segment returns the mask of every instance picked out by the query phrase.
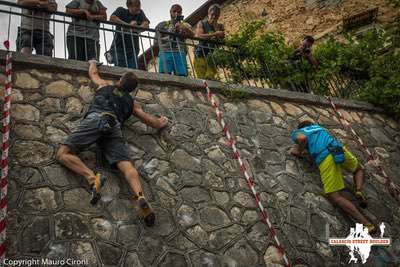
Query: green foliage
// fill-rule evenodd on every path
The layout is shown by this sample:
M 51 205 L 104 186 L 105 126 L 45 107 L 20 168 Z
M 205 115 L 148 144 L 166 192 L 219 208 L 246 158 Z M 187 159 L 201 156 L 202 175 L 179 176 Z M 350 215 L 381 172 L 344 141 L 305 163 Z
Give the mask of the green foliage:
M 213 60 L 222 68 L 228 72 L 232 82 L 238 83 L 247 80 L 263 80 L 269 82 L 272 87 L 285 89 L 296 88 L 300 86 L 306 86 L 315 93 L 323 95 L 332 95 L 341 97 L 365 100 L 382 107 L 391 113 L 400 116 L 400 55 L 398 47 L 398 28 L 393 31 L 373 31 L 357 37 L 350 35 L 346 36 L 346 42 L 340 43 L 333 39 L 328 40 L 313 47 L 313 54 L 320 63 L 318 70 L 312 67 L 306 60 L 296 61 L 295 65 L 289 58 L 296 49 L 287 44 L 281 33 L 269 31 L 263 33 L 264 21 L 245 22 L 238 32 L 227 39 L 228 49 L 222 49 L 215 51 L 212 55 Z M 400 0 L 392 0 L 396 2 L 400 4 Z

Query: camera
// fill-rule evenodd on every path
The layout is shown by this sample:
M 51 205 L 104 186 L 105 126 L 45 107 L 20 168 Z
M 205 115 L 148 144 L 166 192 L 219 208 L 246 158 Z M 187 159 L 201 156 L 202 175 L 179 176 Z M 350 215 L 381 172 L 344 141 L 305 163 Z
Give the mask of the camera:
M 179 22 L 184 20 L 184 16 L 183 15 L 179 15 L 176 17 L 176 21 Z

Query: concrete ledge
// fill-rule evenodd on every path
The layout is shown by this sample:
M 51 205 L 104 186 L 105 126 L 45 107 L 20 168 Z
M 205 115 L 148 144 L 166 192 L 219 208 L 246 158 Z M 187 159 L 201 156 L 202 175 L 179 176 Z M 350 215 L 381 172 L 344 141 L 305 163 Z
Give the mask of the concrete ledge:
M 252 96 L 263 98 L 280 100 L 299 103 L 326 106 L 330 107 L 330 103 L 322 96 L 301 93 L 283 90 L 279 90 L 270 88 L 260 88 L 242 85 L 235 85 L 214 81 L 208 81 L 209 86 L 215 93 L 219 90 L 232 90 L 246 93 Z M 154 84 L 178 86 L 186 89 L 199 90 L 204 89 L 202 80 L 196 79 L 156 73 L 111 66 L 100 66 L 99 71 L 104 77 L 115 78 L 120 76 L 128 70 L 133 71 L 137 76 L 140 82 L 147 84 Z M 49 70 L 53 72 L 58 69 L 65 71 L 82 74 L 88 72 L 88 63 L 80 61 L 46 57 L 46 56 L 27 55 L 19 53 L 13 53 L 13 64 L 19 69 L 36 68 Z M 335 104 L 340 107 L 359 110 L 372 111 L 383 113 L 382 110 L 366 102 L 333 98 Z M 6 56 L 6 50 L 0 50 L 0 60 L 4 63 Z

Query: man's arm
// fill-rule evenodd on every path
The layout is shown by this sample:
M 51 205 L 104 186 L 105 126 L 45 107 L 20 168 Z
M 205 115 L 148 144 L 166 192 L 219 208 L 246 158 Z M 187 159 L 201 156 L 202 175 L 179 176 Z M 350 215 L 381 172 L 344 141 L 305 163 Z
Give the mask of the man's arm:
M 312 65 L 317 68 L 319 68 L 319 63 L 312 54 L 313 53 L 308 53 L 310 54 L 306 54 L 306 56 L 305 56 L 308 62 Z
M 185 38 L 189 38 L 194 37 L 195 34 L 194 33 L 192 29 L 189 24 L 185 23 L 180 23 L 180 22 L 176 24 L 176 28 L 179 34 Z
M 302 133 L 298 133 L 296 139 L 295 138 L 296 144 L 291 148 L 290 152 L 292 155 L 299 156 L 306 150 L 307 146 L 307 140 L 306 136 Z
M 95 60 L 90 60 L 89 63 L 90 64 L 89 69 L 89 76 L 92 81 L 97 85 L 100 87 L 102 87 L 108 85 L 112 85 L 113 83 L 112 81 L 108 80 L 104 80 L 100 77 L 98 72 L 97 65 L 98 62 Z
M 215 33 L 204 33 L 204 31 L 203 26 L 201 20 L 197 25 L 195 33 L 195 36 L 199 38 L 208 39 L 213 38 L 215 35 Z
M 99 12 L 99 14 L 94 14 L 88 13 L 90 14 L 86 17 L 90 20 L 105 21 L 107 20 L 107 16 L 106 9 L 101 9 Z
M 40 5 L 40 1 L 38 0 L 18 0 L 17 3 L 17 4 L 28 7 L 38 7 Z
M 161 129 L 165 127 L 168 123 L 168 119 L 164 116 L 162 116 L 159 118 L 158 118 L 143 111 L 141 107 L 135 101 L 133 109 L 133 115 L 134 115 L 140 119 L 140 121 L 153 128 L 157 129 Z

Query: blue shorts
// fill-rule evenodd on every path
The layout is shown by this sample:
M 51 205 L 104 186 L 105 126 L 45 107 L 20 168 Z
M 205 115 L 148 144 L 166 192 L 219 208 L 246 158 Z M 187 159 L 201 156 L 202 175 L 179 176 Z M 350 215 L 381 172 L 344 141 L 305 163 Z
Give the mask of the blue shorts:
M 172 74 L 180 76 L 188 76 L 187 66 L 186 53 L 182 52 L 160 52 L 158 62 L 159 60 L 159 72 L 161 73 L 165 73 Z

